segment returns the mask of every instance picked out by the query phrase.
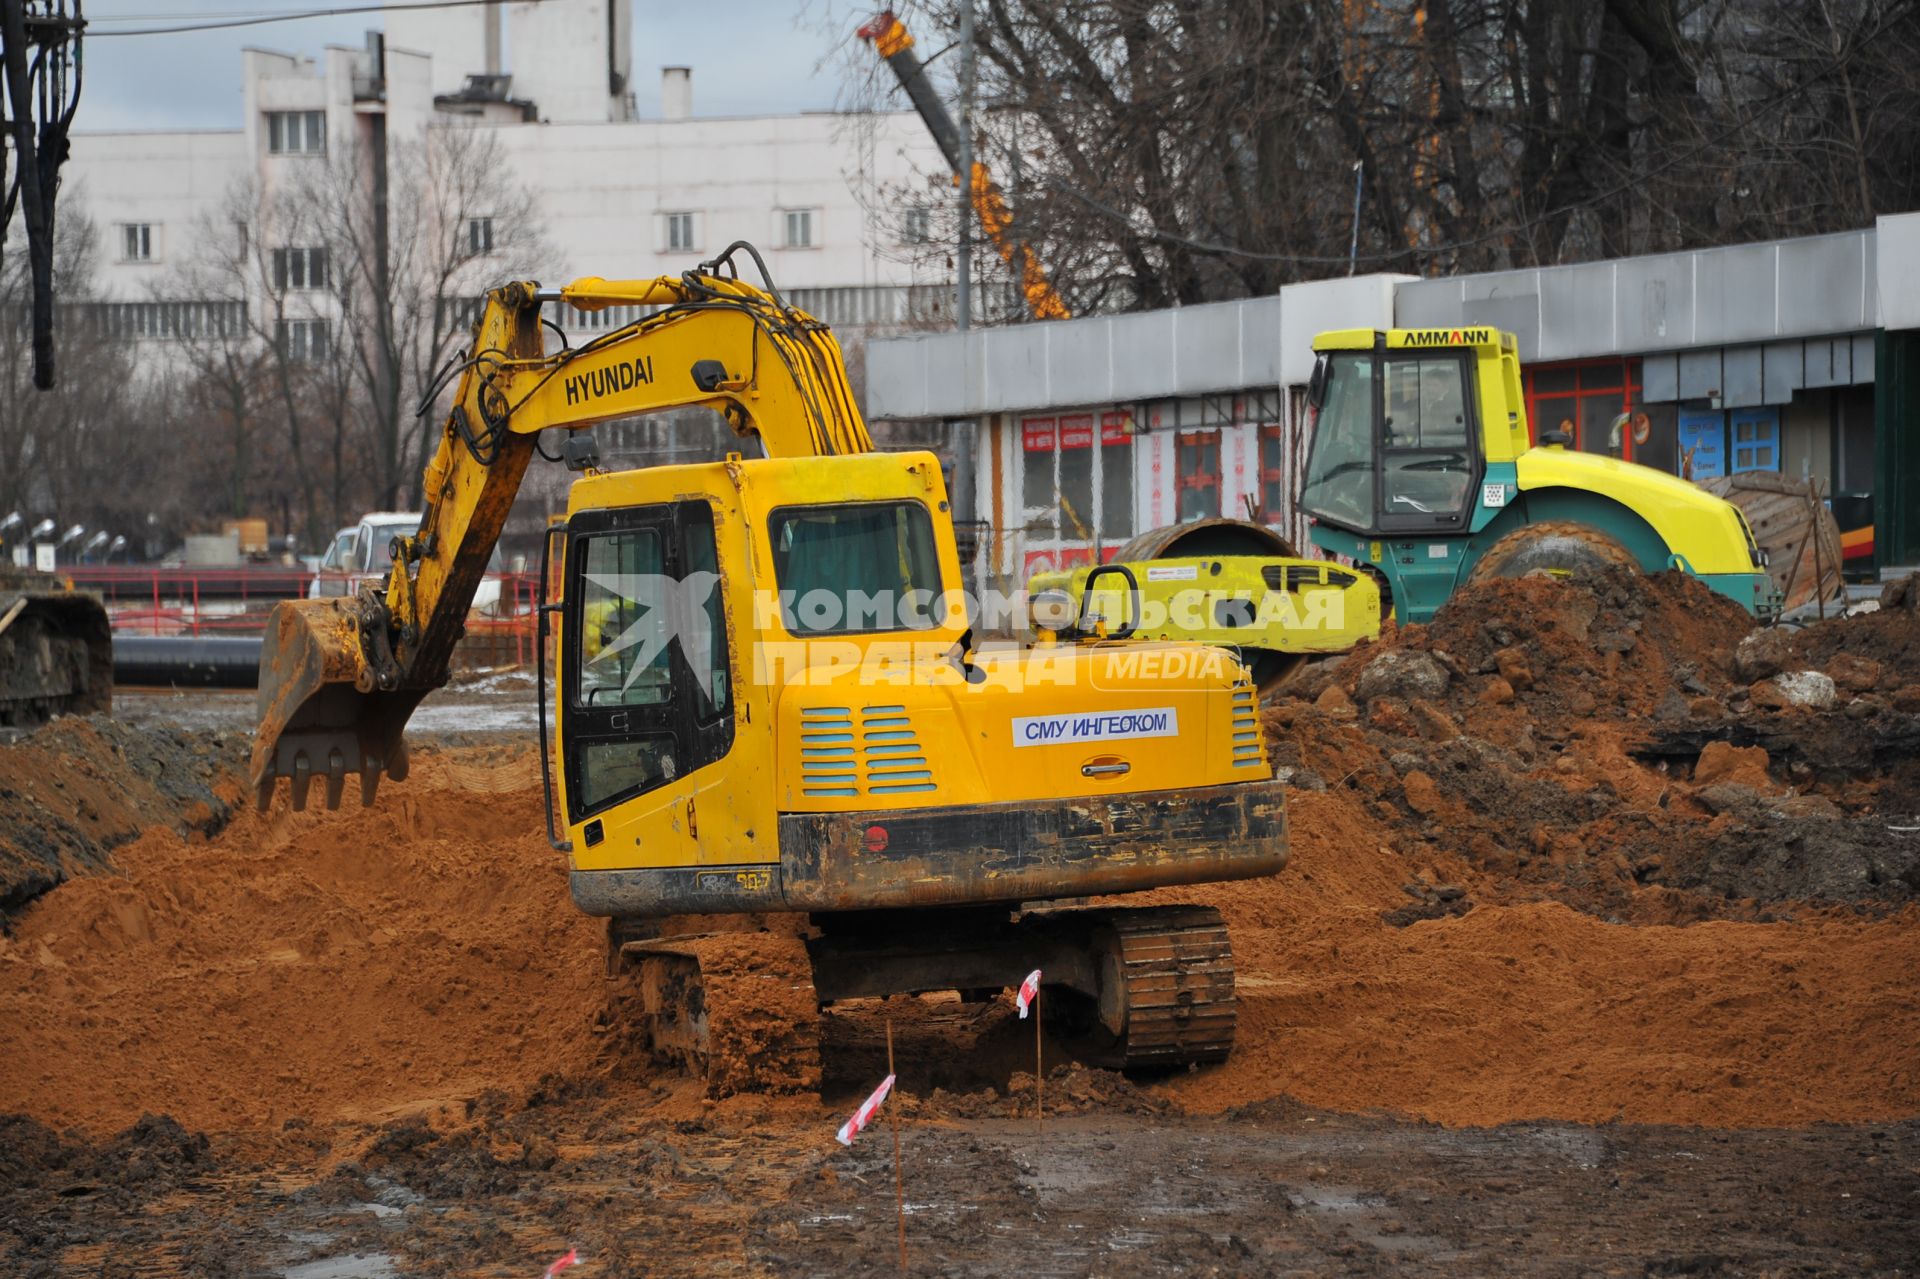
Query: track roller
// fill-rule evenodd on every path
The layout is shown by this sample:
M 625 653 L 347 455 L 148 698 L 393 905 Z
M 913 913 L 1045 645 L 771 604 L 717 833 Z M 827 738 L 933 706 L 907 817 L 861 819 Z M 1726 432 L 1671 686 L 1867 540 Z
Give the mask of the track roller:
M 1237 1014 L 1232 953 L 1227 928 L 1218 911 L 1209 907 L 1173 906 L 1087 912 L 1099 916 L 1093 935 L 1099 990 L 1097 1008 L 1070 1045 L 1087 1063 L 1118 1069 L 1158 1070 L 1226 1060 L 1232 1048 Z

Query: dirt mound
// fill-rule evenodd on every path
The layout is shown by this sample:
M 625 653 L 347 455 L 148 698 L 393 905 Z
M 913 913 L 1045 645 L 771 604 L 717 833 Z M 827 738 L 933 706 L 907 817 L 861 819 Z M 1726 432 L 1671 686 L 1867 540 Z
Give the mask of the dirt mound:
M 600 923 L 576 913 L 566 896 L 561 862 L 540 839 L 539 794 L 530 753 L 483 770 L 490 783 L 513 771 L 524 784 L 510 793 L 460 789 L 432 750 L 422 750 L 411 780 L 368 810 L 241 813 L 213 841 L 190 843 L 169 830 L 153 830 L 119 853 L 120 874 L 71 880 L 27 910 L 0 945 L 0 1021 L 9 1026 L 9 1068 L 0 1074 L 0 1111 L 25 1111 L 52 1123 L 112 1131 L 148 1112 L 167 1111 L 192 1128 L 273 1127 L 301 1118 L 375 1120 L 591 1067 L 601 1042 L 592 1027 L 603 1002 Z
M 1392 847 L 1395 831 L 1338 796 L 1303 793 L 1290 806 L 1294 863 L 1275 880 L 1182 892 L 1220 907 L 1232 930 L 1241 1006 L 1234 1054 L 1224 1066 L 1176 1078 L 1157 1087 L 1193 1111 L 1215 1111 L 1282 1094 L 1319 1107 L 1413 1114 L 1452 1125 L 1498 1123 L 1534 1117 L 1746 1126 L 1892 1118 L 1920 1113 L 1920 1074 L 1905 1061 L 1920 1024 L 1907 975 L 1920 960 L 1920 909 L 1869 922 L 1819 918 L 1758 924 L 1616 926 L 1550 901 L 1509 903 L 1492 877 L 1442 849 L 1412 861 Z M 1459 884 L 1475 906 L 1462 915 L 1391 928 L 1381 915 L 1407 899 L 1402 884 Z
M 106 869 L 113 851 L 155 825 L 169 827 L 182 834 L 215 832 L 225 823 L 240 793 L 234 773 L 245 756 L 246 743 L 235 735 L 185 729 L 165 730 L 132 727 L 105 715 L 65 717 L 0 744 L 0 914 L 13 910 L 72 875 Z
M 1920 674 L 1895 658 L 1920 628 L 1912 613 L 1833 622 L 1801 633 L 1753 632 L 1751 618 L 1694 579 L 1675 572 L 1651 577 L 1611 570 L 1592 576 L 1497 581 L 1459 593 L 1428 625 L 1402 628 L 1288 689 L 1268 711 L 1278 761 L 1304 787 L 1331 787 L 1397 830 L 1393 846 L 1413 862 L 1445 851 L 1494 876 L 1498 900 L 1553 899 L 1606 919 L 1658 922 L 1766 918 L 1813 904 L 1886 911 L 1920 899 L 1920 840 L 1887 829 L 1911 811 L 1905 789 L 1920 742 L 1920 718 L 1872 690 L 1879 679 L 1898 687 Z M 1840 672 L 1832 698 L 1818 705 L 1796 703 L 1777 679 L 1818 658 Z M 1399 922 L 1464 913 L 1463 897 L 1412 883 L 1395 910 Z M 1848 639 L 1870 635 L 1886 658 L 1866 682 Z
M 1827 710 L 1767 706 L 1732 671 L 1747 625 L 1682 578 L 1502 582 L 1337 664 L 1270 708 L 1274 752 L 1295 783 L 1290 806 L 1294 863 L 1281 877 L 1127 898 L 1217 905 L 1231 924 L 1242 1013 L 1231 1061 L 1162 1081 L 1071 1068 L 1048 1042 L 1048 1108 L 1125 1115 L 1226 1110 L 1280 1097 L 1339 1110 L 1381 1109 L 1461 1125 L 1546 1117 L 1756 1126 L 1920 1115 L 1920 1077 L 1907 1060 L 1920 1027 L 1909 976 L 1920 964 L 1911 843 L 1880 810 L 1890 781 L 1871 767 L 1820 769 L 1793 744 L 1843 732 L 1887 743 L 1904 715 L 1884 693 L 1853 690 Z M 185 1126 L 357 1165 L 368 1179 L 433 1165 L 449 1193 L 511 1194 L 571 1154 L 554 1143 L 541 1098 L 610 1089 L 610 1111 L 826 1137 L 884 1069 L 893 1028 L 903 1113 L 940 1120 L 1029 1115 L 1033 1034 L 1005 1001 L 849 1000 L 821 1018 L 826 1099 L 735 1097 L 712 1103 L 636 1058 L 608 1021 L 600 923 L 577 914 L 541 832 L 539 776 L 531 747 L 438 749 L 420 743 L 412 776 L 370 810 L 240 813 L 210 839 L 153 829 L 115 855 L 119 874 L 73 878 L 28 907 L 0 943 L 0 1023 L 8 1027 L 0 1109 L 104 1135 L 162 1113 Z M 18 1129 L 29 1166 L 46 1143 Z

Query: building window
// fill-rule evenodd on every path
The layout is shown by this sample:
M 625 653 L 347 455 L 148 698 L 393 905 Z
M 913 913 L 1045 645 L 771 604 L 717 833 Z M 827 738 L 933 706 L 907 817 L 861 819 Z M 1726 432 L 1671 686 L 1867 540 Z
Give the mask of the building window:
M 783 248 L 807 248 L 816 247 L 814 210 L 810 209 L 784 210 Z
M 1286 436 L 1284 427 L 1277 424 L 1265 424 L 1258 427 L 1259 463 L 1258 471 L 1260 512 L 1265 521 L 1270 522 L 1279 519 L 1289 506 L 1286 482 Z
M 154 228 L 152 224 L 124 224 L 119 228 L 121 235 L 120 260 L 128 262 L 145 262 L 154 260 Z
M 699 246 L 696 234 L 695 215 L 691 212 L 674 212 L 665 215 L 666 249 L 670 252 L 688 252 L 697 251 Z
M 274 291 L 283 292 L 289 289 L 302 290 L 315 290 L 327 287 L 328 251 L 323 247 L 288 247 L 273 249 L 272 263 Z
M 489 216 L 469 219 L 467 226 L 467 245 L 469 253 L 475 256 L 492 252 L 495 243 L 493 219 Z
M 1088 413 L 1020 420 L 1022 521 L 1028 573 L 1093 563 L 1097 557 L 1107 556 L 1133 533 L 1133 453 L 1132 414 L 1121 409 L 1098 414 Z
M 1739 474 L 1755 471 L 1779 471 L 1779 409 L 1769 406 L 1737 410 L 1731 414 L 1732 442 L 1732 473 Z
M 328 349 L 328 334 L 327 323 L 324 319 L 280 320 L 276 328 L 280 349 L 289 361 L 295 363 L 311 363 L 325 360 Z
M 901 243 L 906 244 L 928 244 L 931 240 L 931 209 L 923 205 L 906 209 L 902 216 Z
M 1177 462 L 1178 520 L 1183 521 L 1221 516 L 1221 475 L 1220 432 L 1216 430 L 1188 431 L 1177 434 Z
M 1109 545 L 1115 545 L 1130 537 L 1134 530 L 1133 505 L 1133 454 L 1132 413 L 1124 411 L 1113 411 L 1102 414 L 1100 461 L 1102 471 L 1099 525 L 1102 540 Z
M 326 151 L 325 113 L 321 111 L 278 111 L 267 113 L 269 153 L 287 155 L 323 155 Z
M 1614 359 L 1580 364 L 1525 369 L 1525 389 L 1532 441 L 1537 443 L 1542 432 L 1558 429 L 1568 433 L 1575 449 L 1631 460 L 1636 440 L 1620 419 L 1637 408 L 1641 392 L 1639 361 Z
M 117 339 L 160 340 L 242 336 L 246 329 L 246 303 L 235 301 L 164 301 L 160 302 L 112 302 L 75 304 L 71 313 L 83 318 L 93 334 Z

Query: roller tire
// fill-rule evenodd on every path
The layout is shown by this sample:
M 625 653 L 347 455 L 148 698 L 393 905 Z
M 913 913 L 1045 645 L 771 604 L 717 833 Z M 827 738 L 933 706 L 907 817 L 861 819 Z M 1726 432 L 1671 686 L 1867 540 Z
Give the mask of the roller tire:
M 1500 538 L 1473 567 L 1467 580 L 1474 584 L 1500 578 L 1519 578 L 1537 570 L 1562 575 L 1598 572 L 1610 567 L 1622 567 L 1638 571 L 1641 565 L 1618 540 L 1597 528 L 1571 521 L 1547 521 L 1524 526 Z

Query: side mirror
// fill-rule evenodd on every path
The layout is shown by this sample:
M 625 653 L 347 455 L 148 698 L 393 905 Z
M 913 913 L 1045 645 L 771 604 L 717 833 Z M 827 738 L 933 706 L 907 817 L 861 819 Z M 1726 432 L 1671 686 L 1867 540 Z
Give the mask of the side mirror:
M 1326 397 L 1328 382 L 1328 359 L 1324 353 L 1317 357 L 1309 382 L 1307 395 L 1308 403 L 1316 410 L 1323 409 Z
M 341 571 L 349 573 L 361 572 L 361 566 L 357 552 L 349 550 L 341 558 Z

